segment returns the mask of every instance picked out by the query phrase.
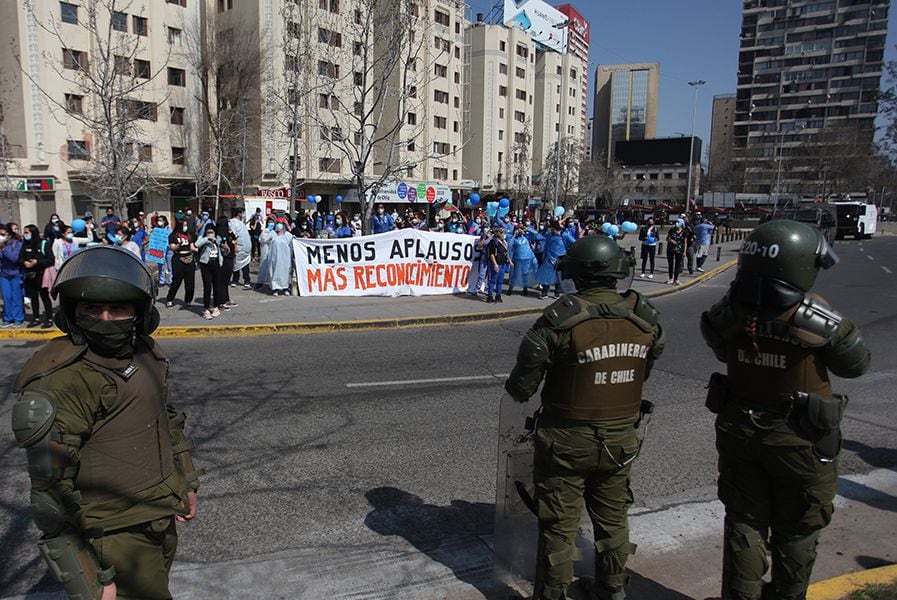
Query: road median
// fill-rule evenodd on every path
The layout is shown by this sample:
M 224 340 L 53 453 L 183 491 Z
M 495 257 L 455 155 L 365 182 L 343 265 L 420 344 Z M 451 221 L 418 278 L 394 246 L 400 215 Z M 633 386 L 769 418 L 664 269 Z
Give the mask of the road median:
M 846 598 L 852 593 L 876 584 L 885 585 L 897 582 L 897 564 L 883 567 L 852 573 L 815 583 L 809 587 L 806 600 L 842 600 Z

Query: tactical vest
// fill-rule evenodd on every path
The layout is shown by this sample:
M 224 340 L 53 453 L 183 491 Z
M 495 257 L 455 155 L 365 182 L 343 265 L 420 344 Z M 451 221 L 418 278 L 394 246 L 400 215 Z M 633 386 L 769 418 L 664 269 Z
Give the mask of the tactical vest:
M 641 404 L 643 383 L 654 337 L 648 326 L 632 312 L 635 296 L 613 306 L 592 306 L 593 315 L 570 328 L 571 348 L 557 359 L 547 374 L 542 396 L 546 414 L 577 421 L 597 421 L 621 419 L 637 415 Z
M 734 396 L 749 403 L 772 406 L 780 405 L 784 408 L 790 401 L 792 392 L 801 391 L 830 396 L 832 391 L 825 365 L 819 356 L 818 348 L 802 346 L 792 341 L 765 336 L 761 333 L 759 337 L 759 354 L 754 353 L 751 339 L 746 335 L 740 335 L 732 339 L 727 346 L 727 368 L 729 387 Z
M 80 448 L 78 472 L 75 476 L 75 486 L 86 504 L 122 498 L 159 484 L 171 474 L 174 468 L 167 410 L 167 359 L 154 342 L 139 340 L 133 359 L 106 359 L 87 351 L 86 347 L 73 344 L 68 337 L 53 339 L 26 364 L 15 385 L 15 391 L 19 392 L 26 387 L 41 390 L 41 379 L 50 376 L 79 378 L 77 370 L 88 368 L 102 375 L 108 384 L 90 392 L 100 394 L 101 406 L 93 427 Z

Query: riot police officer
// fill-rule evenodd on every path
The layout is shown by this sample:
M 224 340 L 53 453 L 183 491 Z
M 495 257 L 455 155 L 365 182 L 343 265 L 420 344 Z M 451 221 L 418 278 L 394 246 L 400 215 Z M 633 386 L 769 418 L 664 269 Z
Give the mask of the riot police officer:
M 535 393 L 543 377 L 542 408 L 535 434 L 534 464 L 535 508 L 539 522 L 539 538 L 534 599 L 566 599 L 566 590 L 573 577 L 573 563 L 577 554 L 575 542 L 584 500 L 594 526 L 596 555 L 595 574 L 597 596 L 603 600 L 624 599 L 628 578 L 624 566 L 636 547 L 630 543 L 627 512 L 633 501 L 629 485 L 631 465 L 641 447 L 635 430 L 640 419 L 642 385 L 663 348 L 664 338 L 656 309 L 635 291 L 618 292 L 618 281 L 631 278 L 634 261 L 614 240 L 601 236 L 588 236 L 572 244 L 557 266 L 563 277 L 573 279 L 578 291 L 551 304 L 528 332 L 519 349 L 517 362 L 504 388 L 516 400 L 524 402 Z
M 194 446 L 184 433 L 185 415 L 168 404 L 168 359 L 150 336 L 160 321 L 153 303 L 156 290 L 152 275 L 135 254 L 115 246 L 95 246 L 74 254 L 60 268 L 52 293 L 60 297 L 56 323 L 66 336 L 54 338 L 28 361 L 14 384 L 15 402 L 11 423 L 18 444 L 27 450 L 33 518 L 42 535 L 37 544 L 51 571 L 72 599 L 116 598 L 169 599 L 168 576 L 177 545 L 176 521 L 190 520 L 196 516 L 196 492 L 200 473 L 193 467 L 189 450 Z
M 838 259 L 819 231 L 798 221 L 776 220 L 759 225 L 742 244 L 735 281 L 724 298 L 701 316 L 701 329 L 705 340 L 720 361 L 727 363 L 727 374 L 712 375 L 706 405 L 716 414 L 716 441 L 719 454 L 718 496 L 726 508 L 722 592 L 723 599 L 750 600 L 765 598 L 785 600 L 804 599 L 814 561 L 820 532 L 831 520 L 837 475 L 837 458 L 841 441 L 839 425 L 847 398 L 833 393 L 827 372 L 849 378 L 861 376 L 869 366 L 870 355 L 857 328 L 819 296 L 810 293 L 819 269 L 831 268 Z M 768 569 L 767 548 L 772 556 L 772 581 L 764 586 L 762 579 Z

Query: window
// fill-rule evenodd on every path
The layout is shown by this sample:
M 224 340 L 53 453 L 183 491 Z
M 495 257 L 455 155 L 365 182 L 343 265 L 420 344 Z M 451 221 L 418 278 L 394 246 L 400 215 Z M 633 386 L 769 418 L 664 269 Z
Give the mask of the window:
M 132 71 L 132 65 L 130 61 L 127 57 L 115 55 L 114 58 L 114 72 L 119 75 L 131 75 Z
M 508 88 L 505 86 L 499 86 L 499 96 L 502 97 L 506 97 L 508 94 Z
M 152 149 L 153 149 L 152 145 L 148 144 L 140 144 L 138 147 L 138 160 L 141 162 L 152 162 L 153 158 Z
M 412 3 L 409 8 L 410 12 L 411 15 L 415 17 L 419 17 L 419 7 L 416 3 Z
M 570 78 L 574 80 L 577 78 L 577 73 L 576 69 L 572 68 L 571 67 L 570 74 Z
M 360 102 L 355 101 L 357 102 L 354 102 L 353 114 L 357 116 L 363 116 L 363 104 Z
M 457 169 L 453 169 L 452 172 L 452 180 L 456 181 L 458 178 L 458 171 Z
M 439 90 L 434 90 L 434 101 L 438 103 L 448 104 L 449 100 L 449 95 L 447 92 Z
M 339 0 L 319 0 L 319 9 L 328 11 L 334 13 L 339 13 Z
M 74 24 L 78 24 L 78 6 L 67 2 L 60 2 L 61 17 L 62 23 Z
M 176 28 L 168 27 L 168 41 L 171 46 L 179 47 L 181 46 L 182 30 Z
M 143 79 L 151 79 L 151 65 L 150 61 L 139 59 L 134 59 L 134 65 L 135 77 Z
M 409 166 L 406 170 L 406 176 L 409 178 L 414 178 L 415 176 L 415 169 L 413 166 Z
M 455 58 L 460 59 L 460 48 L 457 46 L 455 46 L 454 50 L 454 54 Z
M 186 165 L 185 155 L 186 156 L 185 148 L 181 147 L 171 147 L 172 155 L 172 165 Z
M 172 4 L 177 5 L 182 7 L 186 7 L 187 5 L 187 0 L 166 0 L 168 4 Z
M 413 140 L 408 142 L 407 146 L 407 150 L 410 152 L 414 152 L 416 148 L 415 141 L 414 142 Z
M 229 10 L 233 9 L 233 0 L 218 0 L 218 12 L 220 13 Z
M 524 68 L 520 67 L 516 67 L 515 73 L 518 78 L 525 78 L 526 74 Z
M 438 129 L 447 129 L 447 118 L 439 116 L 434 116 L 434 127 Z
M 407 113 L 407 123 L 410 125 L 417 125 L 417 117 L 416 113 L 412 112 L 408 112 L 410 113 Z
M 458 121 L 454 121 L 453 124 L 453 130 L 455 133 L 459 133 L 460 131 L 460 122 Z
M 361 56 L 363 53 L 363 45 L 359 42 L 354 42 L 353 45 L 353 54 L 356 56 Z
M 363 136 L 361 132 L 360 131 L 356 131 L 353 136 L 354 140 L 354 144 L 358 147 L 364 146 L 363 145 Z
M 499 152 L 498 155 L 498 161 L 500 164 L 503 160 L 503 152 Z
M 525 90 L 521 90 L 519 89 L 515 91 L 515 96 L 518 100 L 522 100 L 525 101 L 527 96 L 527 94 Z
M 434 73 L 436 77 L 447 78 L 447 66 L 438 64 L 434 64 Z
M 341 159 L 339 159 L 328 157 L 323 158 L 319 159 L 319 169 L 321 172 L 332 173 L 341 173 Z
M 357 71 L 353 73 L 353 82 L 355 86 L 364 86 L 364 74 Z
M 441 180 L 448 180 L 448 169 L 441 167 L 433 167 L 433 175 L 434 179 Z
M 433 152 L 436 154 L 447 154 L 449 150 L 449 143 L 435 142 L 433 144 Z
M 318 32 L 319 36 L 319 42 L 335 47 L 342 47 L 342 37 L 341 33 L 322 28 L 319 28 Z
M 523 58 L 527 58 L 529 53 L 529 49 L 525 46 L 518 44 L 516 47 L 516 55 Z
M 290 54 L 286 54 L 285 59 L 285 70 L 289 72 L 298 72 L 300 67 L 299 59 L 295 56 Z
M 113 11 L 111 17 L 111 24 L 113 29 L 117 31 L 124 32 L 128 32 L 127 23 L 127 14 L 121 12 Z
M 323 94 L 319 94 L 319 108 L 327 108 L 335 110 L 339 108 L 339 101 L 337 97 L 333 95 Z
M 363 19 L 361 10 L 356 9 L 354 12 L 354 23 L 358 25 L 364 24 L 363 23 Z
M 318 74 L 322 76 L 333 78 L 339 78 L 340 72 L 339 65 L 328 61 L 319 61 L 318 66 Z
M 525 120 L 525 113 L 522 111 L 515 111 L 514 114 L 514 119 L 519 122 L 524 122 Z
M 506 42 L 504 41 L 500 41 L 499 44 L 499 48 L 501 52 L 505 52 L 506 50 Z
M 170 85 L 184 87 L 186 86 L 186 74 L 185 70 L 176 68 L 168 67 L 167 71 L 168 73 L 168 84 Z
M 460 97 L 456 96 L 453 99 L 453 104 L 454 108 L 460 108 Z
M 300 138 L 302 137 L 302 129 L 301 124 L 294 121 L 292 121 L 287 124 L 287 135 L 291 137 Z
M 455 72 L 454 75 L 454 83 L 456 84 L 460 84 L 460 74 L 459 72 Z
M 504 134 L 503 136 L 504 132 L 503 130 L 498 130 L 498 140 L 501 141 L 503 140 Z
M 64 68 L 72 70 L 86 71 L 88 66 L 86 53 L 81 51 L 69 49 L 63 49 L 63 56 Z
M 499 63 L 499 73 L 502 74 L 507 74 L 507 65 L 503 63 Z
M 170 107 L 170 123 L 173 125 L 184 125 L 184 108 L 180 107 Z
M 132 16 L 133 33 L 139 36 L 148 36 L 148 19 L 144 17 L 136 16 Z
M 67 154 L 69 160 L 81 160 L 86 161 L 90 159 L 89 148 L 88 150 L 87 142 L 79 140 L 67 140 Z
M 446 27 L 450 27 L 450 15 L 437 9 L 434 12 L 434 22 L 438 24 Z
M 157 120 L 157 107 L 156 103 L 124 99 L 119 101 L 119 111 L 125 118 L 132 119 L 137 119 L 155 121 Z
M 527 137 L 526 133 L 522 132 L 515 132 L 514 135 L 514 139 L 515 143 L 526 144 L 527 142 Z
M 499 108 L 499 118 L 502 119 L 504 118 L 505 110 L 504 108 Z
M 83 114 L 83 95 L 65 94 L 65 101 L 66 111 L 72 114 Z

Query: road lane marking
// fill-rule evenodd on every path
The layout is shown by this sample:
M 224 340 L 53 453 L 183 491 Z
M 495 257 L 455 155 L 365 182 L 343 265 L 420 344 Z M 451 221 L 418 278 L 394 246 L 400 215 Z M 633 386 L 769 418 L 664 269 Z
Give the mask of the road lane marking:
M 892 272 L 889 268 L 885 266 L 881 266 L 882 270 L 889 274 L 892 274 Z
M 870 255 L 866 255 L 868 259 L 873 260 L 874 260 L 874 257 Z
M 423 379 L 370 382 L 346 383 L 346 388 L 377 387 L 412 385 L 438 383 L 452 383 L 468 381 L 478 381 L 494 379 L 499 380 L 506 378 L 510 374 L 496 374 L 492 375 L 470 376 Z

